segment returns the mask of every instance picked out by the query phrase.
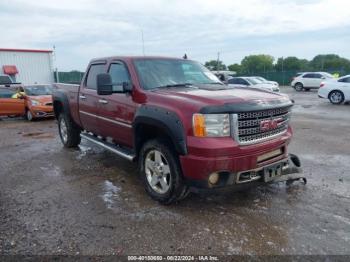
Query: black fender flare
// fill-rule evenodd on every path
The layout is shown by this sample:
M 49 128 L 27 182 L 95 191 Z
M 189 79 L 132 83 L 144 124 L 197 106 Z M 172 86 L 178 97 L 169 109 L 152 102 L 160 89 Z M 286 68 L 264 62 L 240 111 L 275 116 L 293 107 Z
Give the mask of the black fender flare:
M 58 118 L 58 113 L 57 102 L 59 102 L 62 106 L 63 113 L 66 114 L 71 118 L 72 118 L 71 115 L 69 103 L 67 95 L 62 91 L 60 90 L 54 90 L 53 95 L 52 93 L 53 101 L 54 113 L 57 120 Z
M 139 127 L 143 125 L 153 126 L 159 129 L 163 132 L 169 136 L 173 143 L 177 152 L 181 155 L 187 155 L 187 147 L 185 130 L 182 122 L 177 114 L 173 112 L 163 108 L 155 106 L 142 105 L 137 111 L 133 122 L 134 142 L 134 146 L 136 150 L 139 149 L 140 138 L 138 138 Z

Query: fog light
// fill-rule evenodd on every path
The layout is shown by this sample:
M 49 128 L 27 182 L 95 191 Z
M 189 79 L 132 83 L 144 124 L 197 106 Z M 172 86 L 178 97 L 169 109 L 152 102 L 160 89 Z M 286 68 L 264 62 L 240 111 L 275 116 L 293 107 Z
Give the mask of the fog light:
M 215 172 L 216 173 L 213 173 L 209 175 L 209 179 L 208 179 L 210 184 L 213 184 L 211 185 L 217 184 L 217 183 L 219 180 L 219 174 Z

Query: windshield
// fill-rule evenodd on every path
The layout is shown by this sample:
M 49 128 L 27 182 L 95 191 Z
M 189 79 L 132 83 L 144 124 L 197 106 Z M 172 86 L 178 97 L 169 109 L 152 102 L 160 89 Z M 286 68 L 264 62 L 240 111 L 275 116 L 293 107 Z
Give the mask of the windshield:
M 263 82 L 255 78 L 247 78 L 249 79 L 245 79 L 247 80 L 251 83 L 255 85 L 256 84 L 261 83 Z
M 52 93 L 52 88 L 49 86 L 27 86 L 26 88 L 25 86 L 25 91 L 26 95 L 30 96 L 34 96 L 51 95 Z
M 325 72 L 325 73 L 322 74 L 327 78 L 334 78 L 333 75 L 330 74 Z
M 256 79 L 260 80 L 260 81 L 264 82 L 268 81 L 264 78 L 262 77 L 256 77 Z
M 206 68 L 202 65 L 197 62 L 187 60 L 165 59 L 139 59 L 134 62 L 142 87 L 147 90 L 161 87 L 172 86 L 176 85 L 180 86 L 184 84 L 188 85 L 195 84 L 222 84 L 217 77 Z

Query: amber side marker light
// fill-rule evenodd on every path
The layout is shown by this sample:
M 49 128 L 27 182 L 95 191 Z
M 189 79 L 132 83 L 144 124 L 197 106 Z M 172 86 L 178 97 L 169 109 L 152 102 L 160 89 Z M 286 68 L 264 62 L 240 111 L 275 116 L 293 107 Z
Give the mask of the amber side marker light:
M 193 117 L 193 131 L 195 136 L 198 137 L 205 137 L 207 135 L 206 132 L 205 119 L 204 115 L 200 114 L 194 114 Z

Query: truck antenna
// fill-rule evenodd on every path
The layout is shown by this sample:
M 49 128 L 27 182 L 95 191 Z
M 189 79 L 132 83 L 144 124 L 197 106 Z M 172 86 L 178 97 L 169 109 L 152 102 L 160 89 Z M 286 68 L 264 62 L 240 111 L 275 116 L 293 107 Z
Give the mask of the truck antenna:
M 142 43 L 142 48 L 143 56 L 145 56 L 144 40 L 144 38 L 143 29 L 141 29 L 141 33 Z

